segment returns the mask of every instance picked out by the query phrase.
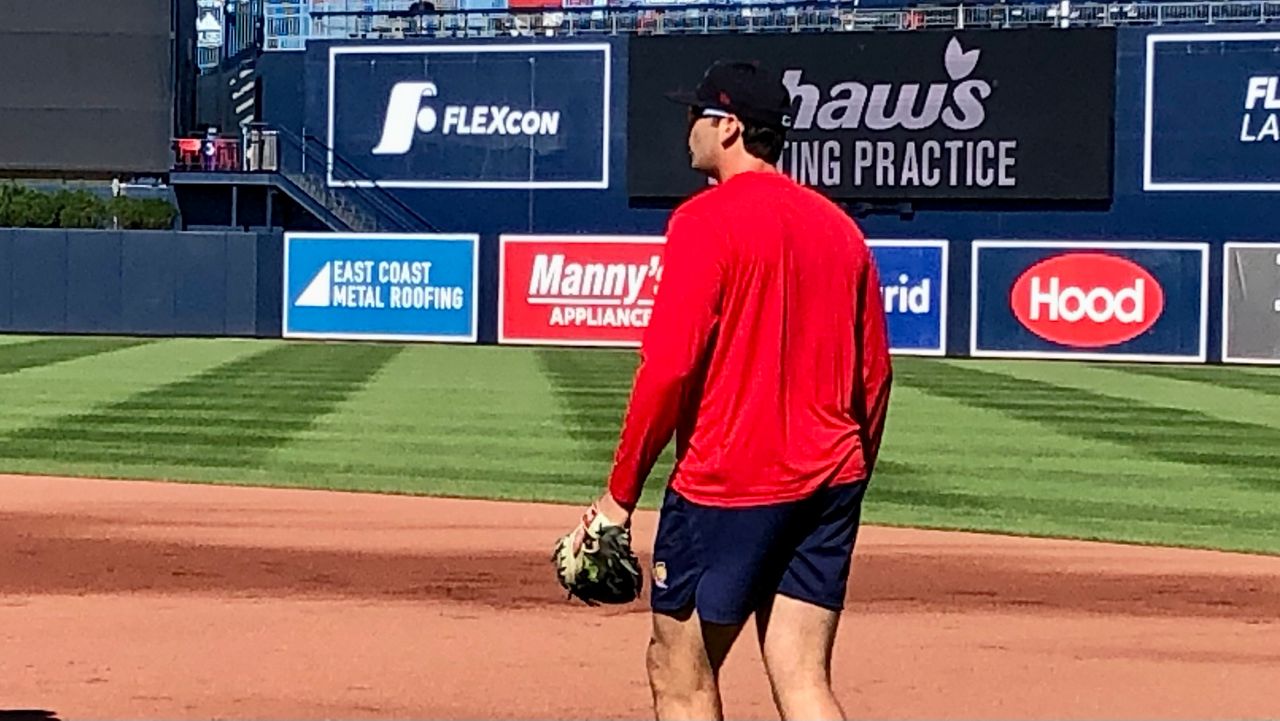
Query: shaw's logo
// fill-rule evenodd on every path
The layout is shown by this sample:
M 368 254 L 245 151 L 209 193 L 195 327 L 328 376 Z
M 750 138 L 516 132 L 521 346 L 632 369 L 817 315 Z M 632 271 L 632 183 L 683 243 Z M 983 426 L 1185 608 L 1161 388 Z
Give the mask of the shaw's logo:
M 983 101 L 991 95 L 993 88 L 987 80 L 969 78 L 976 68 L 981 54 L 981 49 L 964 50 L 957 39 L 952 38 L 945 51 L 943 65 L 951 82 L 931 83 L 925 91 L 923 83 L 904 83 L 897 87 L 891 83 L 866 84 L 855 81 L 838 82 L 829 89 L 830 100 L 821 103 L 821 92 L 818 86 L 800 83 L 804 70 L 791 68 L 783 73 L 783 82 L 793 98 L 801 98 L 792 127 L 797 130 L 821 129 L 830 130 L 866 128 L 870 130 L 886 130 L 897 128 L 920 130 L 931 127 L 939 121 L 952 130 L 971 130 L 979 127 L 985 120 Z
M 446 105 L 438 109 L 423 100 L 436 97 L 439 92 L 435 83 L 422 81 L 398 82 L 391 91 L 384 119 L 380 141 L 371 152 L 376 155 L 403 155 L 411 149 L 416 131 L 426 134 L 433 132 L 439 127 L 443 135 L 520 135 L 529 136 L 558 134 L 561 111 L 545 111 L 515 108 L 509 105 Z
M 1044 339 L 1070 347 L 1093 348 L 1118 344 L 1136 337 L 1152 327 L 1164 308 L 1164 293 L 1157 280 L 1143 267 L 1127 259 L 1103 253 L 1078 252 L 1061 254 L 1042 260 L 1025 271 L 1013 285 L 1010 302 L 1014 314 L 1025 327 Z

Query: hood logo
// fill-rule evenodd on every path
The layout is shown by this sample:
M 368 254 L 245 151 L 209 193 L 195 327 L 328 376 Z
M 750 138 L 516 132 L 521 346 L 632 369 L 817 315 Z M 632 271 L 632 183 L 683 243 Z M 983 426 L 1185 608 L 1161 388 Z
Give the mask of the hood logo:
M 1110 346 L 1134 339 L 1150 329 L 1162 314 L 1165 298 L 1158 280 L 1144 267 L 1124 257 L 1096 252 L 1076 252 L 1052 256 L 1028 268 L 1015 282 L 1011 291 L 1011 308 L 1018 321 L 1030 331 L 1049 341 L 1076 348 L 1094 348 Z

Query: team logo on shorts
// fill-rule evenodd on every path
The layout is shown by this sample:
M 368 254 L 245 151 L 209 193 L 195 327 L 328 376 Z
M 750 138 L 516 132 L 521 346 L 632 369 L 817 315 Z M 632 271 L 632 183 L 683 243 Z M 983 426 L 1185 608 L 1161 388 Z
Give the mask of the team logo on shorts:
M 654 584 L 660 588 L 666 588 L 667 574 L 666 566 L 664 562 L 658 562 L 654 564 L 653 571 Z

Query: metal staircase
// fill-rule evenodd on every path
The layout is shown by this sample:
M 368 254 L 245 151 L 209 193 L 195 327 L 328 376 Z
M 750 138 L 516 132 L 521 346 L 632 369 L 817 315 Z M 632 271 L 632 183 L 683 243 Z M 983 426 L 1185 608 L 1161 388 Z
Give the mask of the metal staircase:
M 273 128 L 280 142 L 280 162 L 277 170 L 280 188 L 313 211 L 318 207 L 325 212 L 317 214 L 335 230 L 354 232 L 436 232 L 437 228 L 384 188 L 378 186 L 374 180 L 313 136 L 300 136 L 284 128 Z M 368 182 L 372 187 L 330 188 L 324 170 L 331 154 L 334 162 L 342 167 L 345 174 Z
M 311 175 L 282 168 L 280 174 L 315 204 L 322 206 L 344 226 L 336 230 L 360 232 L 380 232 L 387 229 L 384 223 L 379 223 L 377 217 L 370 213 L 363 211 L 353 203 L 343 198 L 342 195 L 327 187 L 325 182 Z

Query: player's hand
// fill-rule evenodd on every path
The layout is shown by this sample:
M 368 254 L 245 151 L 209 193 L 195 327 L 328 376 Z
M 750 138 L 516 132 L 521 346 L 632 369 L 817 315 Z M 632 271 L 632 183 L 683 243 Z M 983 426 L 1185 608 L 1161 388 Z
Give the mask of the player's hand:
M 612 494 L 607 491 L 595 501 L 589 509 L 585 512 L 582 520 L 575 532 L 572 549 L 575 554 L 579 552 L 586 535 L 586 527 L 590 524 L 592 515 L 597 513 L 605 517 L 610 523 L 629 528 L 632 513 L 624 508 L 613 498 Z

